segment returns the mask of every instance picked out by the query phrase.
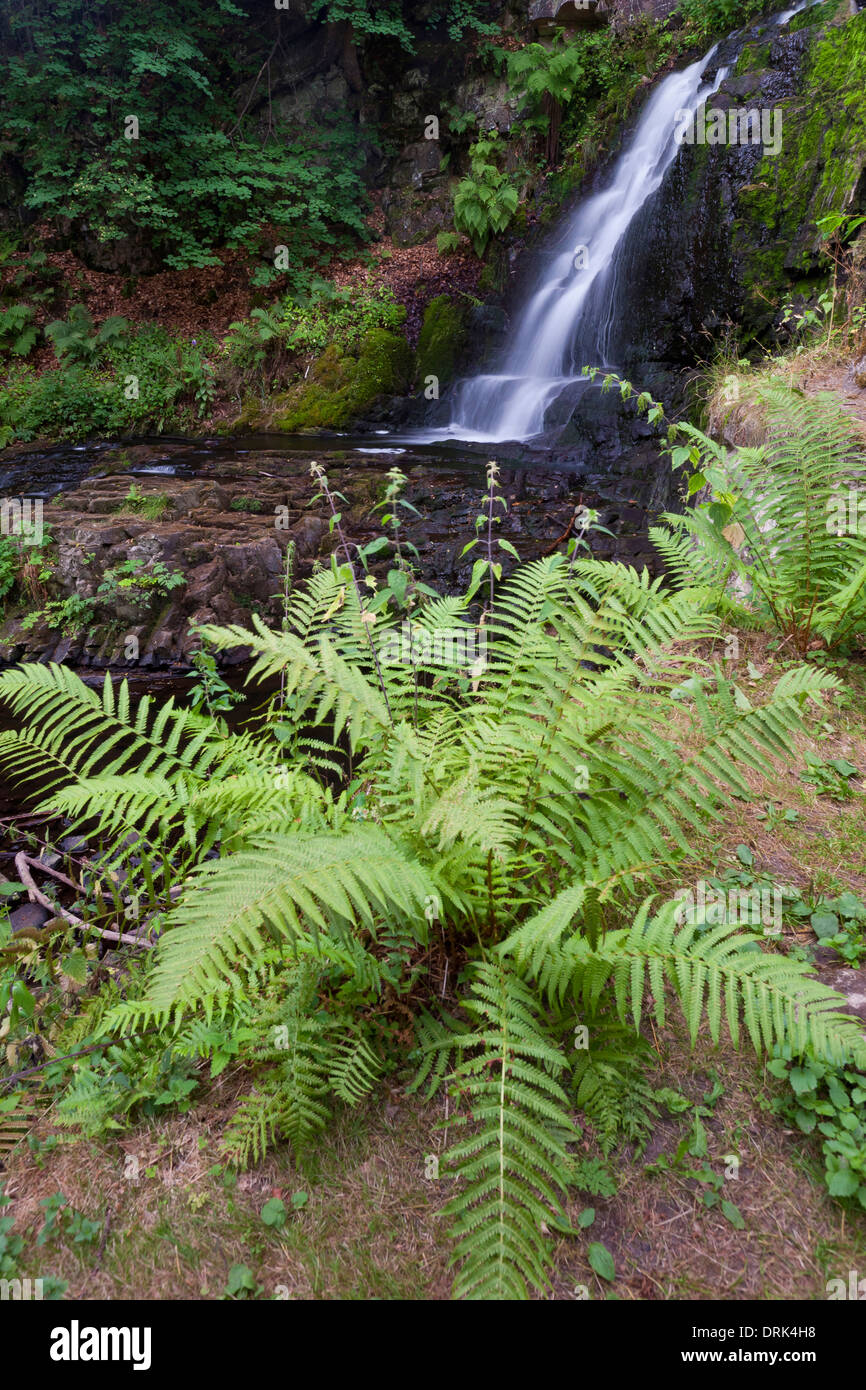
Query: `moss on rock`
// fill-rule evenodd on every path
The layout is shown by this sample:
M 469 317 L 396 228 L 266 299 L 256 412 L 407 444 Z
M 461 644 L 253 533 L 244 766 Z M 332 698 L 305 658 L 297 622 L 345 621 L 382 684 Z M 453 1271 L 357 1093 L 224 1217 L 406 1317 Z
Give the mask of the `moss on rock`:
M 341 428 L 359 416 L 379 397 L 400 394 L 408 389 L 412 366 L 412 352 L 404 336 L 379 328 L 372 328 L 363 336 L 356 354 L 342 354 L 333 343 L 317 359 L 306 376 L 273 401 L 267 417 L 263 419 L 260 410 L 252 418 L 245 410 L 235 424 L 235 428 L 265 427 L 288 432 L 310 429 Z
M 428 376 L 435 376 L 441 385 L 447 382 L 454 374 L 465 339 L 466 329 L 466 313 L 465 304 L 447 295 L 440 295 L 433 299 L 426 309 L 418 342 L 416 379 L 423 383 Z

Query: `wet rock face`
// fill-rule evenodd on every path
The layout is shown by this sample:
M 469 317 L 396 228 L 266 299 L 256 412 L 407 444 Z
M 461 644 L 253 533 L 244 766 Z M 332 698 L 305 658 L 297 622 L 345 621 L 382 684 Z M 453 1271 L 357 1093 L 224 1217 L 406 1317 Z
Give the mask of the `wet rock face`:
M 615 306 L 615 320 L 621 324 L 618 358 L 629 372 L 653 363 L 669 367 L 691 365 L 702 341 L 708 348 L 727 322 L 738 323 L 744 338 L 774 341 L 785 301 L 791 294 L 809 295 L 826 280 L 832 266 L 821 250 L 816 220 L 835 207 L 853 213 L 866 211 L 866 102 L 862 87 L 863 23 L 857 19 L 841 25 L 814 24 L 806 13 L 786 29 L 756 24 L 740 52 L 721 46 L 717 60 L 732 72 L 706 106 L 724 113 L 728 137 L 723 144 L 684 144 L 658 195 L 630 230 Z M 743 143 L 730 139 L 732 113 L 753 110 L 774 120 L 771 143 Z
M 405 496 L 418 513 L 406 513 L 400 536 L 417 547 L 421 576 L 442 593 L 455 592 L 468 583 L 475 554 L 462 555 L 484 500 L 486 452 L 447 459 L 387 450 L 371 454 L 348 449 L 289 454 L 277 448 L 248 452 L 226 446 L 163 444 L 160 457 L 174 460 L 175 477 L 114 470 L 107 460 L 94 476 L 84 476 L 46 503 L 44 514 L 54 539 L 47 552 L 51 573 L 41 603 L 73 598 L 91 607 L 79 623 L 44 618 L 28 630 L 21 621 L 38 602 L 12 604 L 0 629 L 0 659 L 4 664 L 27 659 L 63 661 L 75 667 L 147 672 L 187 670 L 197 642 L 189 627 L 202 623 L 249 625 L 254 612 L 273 626 L 280 622 L 288 546 L 292 545 L 292 583 L 310 574 L 314 565 L 327 563 L 338 542 L 321 507 L 308 506 L 316 490 L 308 472 L 312 457 L 326 466 L 333 488 L 343 494 L 342 527 L 352 545 L 362 545 L 382 532 L 372 508 L 383 496 L 388 468 L 397 465 L 409 476 Z M 578 450 L 561 446 L 556 454 L 523 449 L 507 460 L 500 454 L 502 487 L 509 504 L 498 531 L 526 561 L 565 547 L 577 506 L 598 508 L 600 522 L 614 534 L 593 537 L 593 552 L 639 565 L 655 562 L 646 534 L 648 515 L 669 505 L 669 472 L 650 441 L 622 454 L 614 467 L 581 461 Z M 138 562 L 134 575 L 182 576 L 183 583 L 123 587 L 119 580 L 130 560 Z M 373 571 L 385 575 L 389 561 L 380 554 Z M 243 650 L 226 655 L 226 666 L 244 660 Z M 514 562 L 502 552 L 507 572 Z

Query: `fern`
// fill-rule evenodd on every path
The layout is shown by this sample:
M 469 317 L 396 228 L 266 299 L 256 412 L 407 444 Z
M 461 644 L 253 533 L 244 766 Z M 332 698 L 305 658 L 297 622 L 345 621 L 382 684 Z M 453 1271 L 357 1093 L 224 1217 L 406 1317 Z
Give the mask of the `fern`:
M 335 1095 L 350 1106 L 356 1106 L 369 1095 L 375 1085 L 382 1068 L 381 1060 L 376 1056 L 365 1038 L 355 1029 L 337 1043 L 337 1055 L 330 1068 L 329 1080 Z
M 457 1244 L 453 1259 L 460 1264 L 454 1290 L 455 1297 L 525 1299 L 529 1285 L 542 1292 L 548 1285 L 549 1250 L 542 1227 L 568 1227 L 560 1203 L 567 1186 L 568 1156 L 560 1135 L 577 1137 L 568 1114 L 566 1096 L 556 1078 L 565 1066 L 561 1053 L 551 1044 L 537 1020 L 535 1000 L 526 985 L 499 965 L 478 966 L 466 1008 L 480 1025 L 472 1038 L 474 1053 L 454 1073 L 453 1095 L 468 1098 L 470 1112 L 448 1121 L 471 1132 L 445 1155 L 446 1168 L 462 1180 L 463 1190 L 445 1206 Z
M 722 611 L 738 620 L 746 610 L 750 621 L 769 620 L 792 639 L 796 650 L 804 656 L 815 633 L 831 648 L 866 631 L 866 533 L 857 516 L 848 516 L 849 496 L 861 497 L 866 471 L 861 440 L 848 415 L 828 393 L 808 399 L 800 393 L 771 383 L 756 390 L 756 403 L 765 421 L 767 443 L 759 448 L 741 448 L 728 454 L 692 426 L 689 430 L 706 480 L 714 490 L 713 502 L 678 516 L 665 516 L 666 529 L 656 528 L 651 536 L 679 579 L 717 591 Z

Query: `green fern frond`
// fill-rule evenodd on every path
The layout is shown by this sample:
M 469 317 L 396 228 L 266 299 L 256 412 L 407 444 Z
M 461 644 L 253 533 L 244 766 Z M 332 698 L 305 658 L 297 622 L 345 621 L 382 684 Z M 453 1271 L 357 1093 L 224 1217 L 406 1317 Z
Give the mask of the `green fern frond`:
M 542 1227 L 567 1227 L 560 1202 L 567 1185 L 568 1156 L 560 1136 L 576 1135 L 569 1116 L 566 1096 L 555 1078 L 564 1068 L 564 1058 L 545 1035 L 537 1016 L 535 1001 L 525 984 L 498 965 L 478 966 L 466 1008 L 478 1020 L 479 1030 L 470 1041 L 477 1050 L 454 1074 L 453 1095 L 469 1098 L 469 1113 L 448 1121 L 470 1132 L 445 1155 L 446 1168 L 462 1179 L 462 1191 L 447 1204 L 446 1213 L 454 1219 L 452 1234 L 457 1240 L 453 1261 L 459 1264 L 453 1295 L 476 1299 L 524 1299 L 530 1287 L 543 1292 L 548 1284 L 549 1250 Z
M 368 1042 L 358 1030 L 353 1029 L 336 1043 L 336 1057 L 331 1063 L 329 1079 L 334 1093 L 349 1106 L 356 1106 L 370 1094 L 382 1071 L 382 1061 L 373 1051 Z
M 294 835 L 265 837 L 229 859 L 199 865 L 179 906 L 167 921 L 149 994 L 151 1005 L 164 1013 L 190 1007 L 214 994 L 222 983 L 232 985 L 237 963 L 266 947 L 266 933 L 276 933 L 293 953 L 317 953 L 320 933 L 327 937 L 334 920 L 372 924 L 375 913 L 395 913 L 423 921 L 423 905 L 431 883 L 418 864 L 404 854 L 376 827 L 356 824 L 341 834 L 298 833 Z

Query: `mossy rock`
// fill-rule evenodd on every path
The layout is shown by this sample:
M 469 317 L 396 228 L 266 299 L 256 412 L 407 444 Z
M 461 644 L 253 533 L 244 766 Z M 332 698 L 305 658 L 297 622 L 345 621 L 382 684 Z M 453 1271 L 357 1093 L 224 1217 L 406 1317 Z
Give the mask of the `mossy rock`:
M 329 346 L 316 361 L 303 381 L 298 382 L 274 401 L 268 423 L 269 427 L 289 432 L 307 429 L 341 428 L 360 415 L 379 397 L 400 394 L 408 389 L 411 373 L 412 355 L 404 336 L 374 327 L 367 332 L 354 355 L 341 355 L 336 345 Z
M 426 309 L 418 342 L 416 380 L 422 383 L 430 376 L 435 376 L 441 385 L 447 382 L 454 374 L 466 338 L 466 304 L 447 295 L 440 295 L 433 299 Z
M 866 166 L 866 98 L 863 81 L 866 74 L 866 13 L 831 26 L 817 38 L 804 66 L 800 100 L 783 102 L 784 141 L 779 155 L 765 157 L 756 169 L 751 183 L 739 191 L 733 230 L 733 248 L 736 259 L 744 266 L 747 289 L 742 319 L 756 331 L 764 330 L 794 281 L 829 276 L 830 262 L 822 251 L 816 223 L 823 215 L 836 210 L 860 211 L 861 193 L 852 205 L 852 193 L 861 187 Z

